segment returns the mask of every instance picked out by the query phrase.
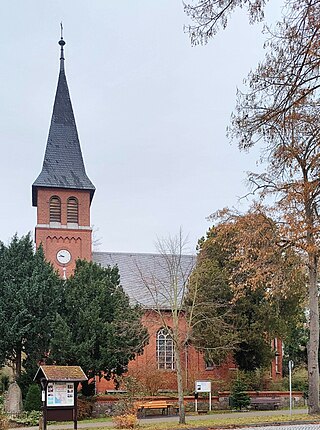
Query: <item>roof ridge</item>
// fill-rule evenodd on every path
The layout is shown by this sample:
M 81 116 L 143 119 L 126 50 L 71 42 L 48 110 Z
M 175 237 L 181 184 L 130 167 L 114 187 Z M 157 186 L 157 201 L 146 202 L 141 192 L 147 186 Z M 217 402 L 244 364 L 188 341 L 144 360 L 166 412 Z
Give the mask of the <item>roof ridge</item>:
M 93 251 L 92 253 L 96 255 L 99 254 L 106 254 L 115 255 L 113 254 L 120 255 L 138 255 L 161 256 L 165 255 L 160 253 L 142 252 L 124 252 L 102 251 Z M 184 254 L 184 253 L 180 255 L 191 257 L 196 257 L 196 254 Z M 165 254 L 168 255 L 175 255 L 173 254 Z

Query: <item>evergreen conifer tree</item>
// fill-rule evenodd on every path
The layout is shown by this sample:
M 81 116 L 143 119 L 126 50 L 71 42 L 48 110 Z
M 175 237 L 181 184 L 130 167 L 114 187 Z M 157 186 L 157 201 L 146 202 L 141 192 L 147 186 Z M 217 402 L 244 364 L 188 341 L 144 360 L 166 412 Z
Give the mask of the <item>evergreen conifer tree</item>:
M 35 384 L 31 384 L 33 385 L 30 385 L 26 396 L 24 407 L 25 410 L 29 412 L 32 411 L 40 411 L 41 409 L 42 404 L 41 399 L 41 391 L 39 385 Z
M 34 365 L 44 359 L 49 349 L 49 341 L 52 335 L 52 329 L 56 314 L 60 304 L 60 290 L 61 282 L 57 274 L 49 263 L 45 260 L 43 251 L 41 247 L 34 253 L 32 240 L 29 234 L 20 238 L 15 235 L 7 247 L 0 242 L 0 366 L 6 362 L 13 364 L 15 380 L 20 378 L 24 355 L 25 364 Z
M 230 403 L 232 407 L 242 410 L 244 408 L 248 407 L 250 404 L 250 398 L 248 394 L 246 392 L 246 385 L 239 379 L 237 379 L 234 383 L 231 392 L 230 399 Z
M 104 268 L 93 262 L 78 260 L 76 264 L 75 274 L 65 281 L 62 291 L 64 303 L 56 317 L 54 335 L 51 341 L 49 360 L 64 365 L 81 365 L 89 379 L 96 375 L 105 377 L 109 379 L 123 374 L 127 369 L 128 362 L 134 358 L 136 354 L 141 353 L 147 340 L 147 330 L 141 325 L 141 311 L 139 307 L 131 305 L 127 296 L 120 285 L 120 277 L 117 267 Z

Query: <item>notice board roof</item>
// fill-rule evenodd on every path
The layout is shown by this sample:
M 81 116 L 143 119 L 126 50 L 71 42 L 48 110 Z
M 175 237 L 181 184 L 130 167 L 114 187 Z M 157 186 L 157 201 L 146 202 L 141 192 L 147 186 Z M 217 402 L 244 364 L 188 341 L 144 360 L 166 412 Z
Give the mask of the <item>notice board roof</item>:
M 87 378 L 85 374 L 80 366 L 65 366 L 47 365 L 43 365 L 39 367 L 39 368 L 33 380 L 39 380 L 44 377 L 48 381 L 59 381 L 61 382 L 66 381 L 70 381 L 79 382 L 87 380 Z

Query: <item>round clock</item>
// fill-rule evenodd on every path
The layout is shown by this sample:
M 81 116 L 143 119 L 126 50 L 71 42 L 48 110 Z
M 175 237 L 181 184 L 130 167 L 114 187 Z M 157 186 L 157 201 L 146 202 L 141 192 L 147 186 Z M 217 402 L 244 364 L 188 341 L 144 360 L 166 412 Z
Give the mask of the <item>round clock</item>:
M 64 249 L 57 251 L 57 259 L 60 264 L 67 264 L 69 263 L 71 259 L 71 255 L 69 251 L 67 250 L 62 250 Z

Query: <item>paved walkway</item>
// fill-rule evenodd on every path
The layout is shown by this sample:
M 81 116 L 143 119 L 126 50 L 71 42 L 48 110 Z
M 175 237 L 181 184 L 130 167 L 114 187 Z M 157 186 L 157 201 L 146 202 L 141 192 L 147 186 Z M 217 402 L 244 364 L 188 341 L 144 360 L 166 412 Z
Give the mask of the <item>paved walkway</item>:
M 259 427 L 259 430 L 318 430 L 320 429 L 320 425 L 318 424 L 301 424 L 297 425 L 295 424 L 293 425 L 272 425 L 265 427 Z M 257 427 L 247 427 L 240 429 L 243 430 L 257 430 Z
M 267 410 L 265 411 L 232 412 L 203 415 L 187 415 L 187 422 L 189 423 L 193 421 L 202 420 L 201 421 L 228 418 L 232 418 L 266 416 L 288 415 L 288 421 L 290 421 L 290 414 L 289 410 Z M 270 426 L 263 427 L 259 427 L 259 430 L 271 429 L 284 430 L 290 429 L 293 430 L 320 430 L 320 424 L 311 425 L 313 424 L 289 425 L 273 426 L 270 423 Z M 141 424 L 147 424 L 165 422 L 174 422 L 178 423 L 178 416 L 158 416 L 147 418 L 143 418 L 139 420 Z M 78 421 L 78 429 L 89 428 L 93 428 L 91 429 L 106 427 L 110 427 L 114 425 L 111 421 L 105 422 L 90 422 L 92 423 Z M 73 423 L 67 424 L 60 424 L 58 423 L 47 426 L 49 430 L 62 430 L 73 429 Z M 32 427 L 21 427 L 11 430 L 39 430 L 38 426 Z M 292 411 L 292 415 L 307 413 L 307 409 L 298 409 Z M 256 429 L 256 427 L 247 427 L 248 430 Z

